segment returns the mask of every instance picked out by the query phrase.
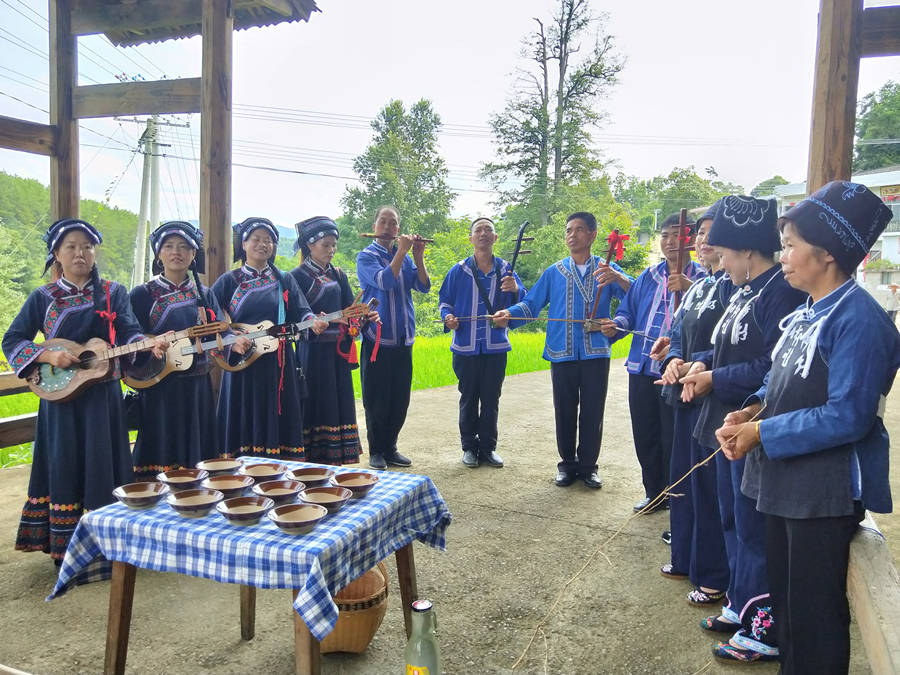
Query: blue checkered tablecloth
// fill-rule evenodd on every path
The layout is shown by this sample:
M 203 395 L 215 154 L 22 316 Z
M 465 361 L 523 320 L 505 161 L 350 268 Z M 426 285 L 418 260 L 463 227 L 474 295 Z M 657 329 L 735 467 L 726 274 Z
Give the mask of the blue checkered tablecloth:
M 293 606 L 317 639 L 322 640 L 333 628 L 339 614 L 332 595 L 398 549 L 416 540 L 444 551 L 445 531 L 452 518 L 441 495 L 428 477 L 396 472 L 376 472 L 380 480 L 364 498 L 350 500 L 339 512 L 326 516 L 311 533 L 300 536 L 284 534 L 267 517 L 253 527 L 233 527 L 215 510 L 204 518 L 191 519 L 180 516 L 163 499 L 155 508 L 138 512 L 116 502 L 83 516 L 70 542 L 56 584 L 48 600 L 58 597 L 75 585 L 110 577 L 112 561 L 124 562 L 145 569 L 182 574 L 261 588 L 285 588 L 300 589 Z M 284 462 L 292 468 L 318 465 L 297 462 Z M 266 461 L 259 458 L 243 457 L 248 464 Z M 329 467 L 339 472 L 354 470 Z

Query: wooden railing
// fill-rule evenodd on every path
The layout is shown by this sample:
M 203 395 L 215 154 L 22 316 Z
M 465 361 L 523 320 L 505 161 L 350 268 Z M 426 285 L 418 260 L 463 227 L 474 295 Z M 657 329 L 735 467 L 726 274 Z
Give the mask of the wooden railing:
M 16 445 L 33 441 L 37 413 L 29 413 L 0 419 L 0 448 Z M 0 373 L 0 396 L 13 395 L 30 391 L 27 385 L 11 371 L 7 373 Z

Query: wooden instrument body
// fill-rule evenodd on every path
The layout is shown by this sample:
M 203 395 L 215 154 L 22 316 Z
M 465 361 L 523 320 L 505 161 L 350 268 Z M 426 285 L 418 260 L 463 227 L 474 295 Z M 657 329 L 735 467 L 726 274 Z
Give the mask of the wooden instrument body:
M 85 388 L 108 377 L 115 365 L 111 359 L 97 357 L 108 352 L 109 346 L 102 338 L 92 338 L 82 345 L 73 341 L 61 338 L 54 338 L 42 343 L 46 351 L 61 351 L 66 350 L 78 356 L 82 362 L 67 368 L 59 368 L 46 363 L 39 363 L 26 378 L 30 389 L 42 399 L 57 402 L 65 402 L 74 398 Z
M 251 348 L 247 351 L 237 363 L 231 363 L 222 355 L 213 352 L 213 358 L 222 369 L 231 372 L 238 372 L 247 368 L 263 355 L 276 353 L 281 339 L 275 334 L 268 333 L 274 326 L 274 322 L 267 320 L 254 324 L 235 323 L 230 325 L 237 336 L 245 336 L 250 337 L 252 344 Z
M 177 371 L 187 371 L 193 364 L 194 357 L 192 353 L 182 353 L 183 349 L 191 345 L 191 339 L 184 337 L 171 342 L 166 352 L 164 361 L 160 370 L 143 379 L 134 373 L 125 375 L 123 379 L 128 386 L 137 389 L 148 388 L 158 383 L 171 373 Z M 148 338 L 155 337 L 147 334 Z

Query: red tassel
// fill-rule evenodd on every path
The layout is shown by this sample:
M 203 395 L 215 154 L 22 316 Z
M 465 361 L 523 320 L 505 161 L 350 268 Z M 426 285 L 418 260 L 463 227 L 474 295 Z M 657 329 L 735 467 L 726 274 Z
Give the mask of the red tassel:
M 608 236 L 607 241 L 615 251 L 615 260 L 618 261 L 622 259 L 624 255 L 624 242 L 631 238 L 627 235 L 621 235 L 613 231 Z
M 358 365 L 358 358 L 356 345 L 353 339 L 354 335 L 354 331 L 348 329 L 346 325 L 341 324 L 340 329 L 340 334 L 336 344 L 336 352 L 351 365 Z M 348 334 L 350 335 L 350 346 L 346 353 L 341 350 L 341 344 Z M 355 319 L 350 319 L 351 323 Z
M 215 311 L 210 308 L 206 308 L 206 309 L 209 319 L 210 322 L 214 322 L 217 321 Z
M 370 359 L 370 363 L 371 362 L 375 363 L 381 339 L 381 331 L 382 325 L 379 321 L 376 324 L 376 338 L 375 342 Z
M 109 286 L 109 281 L 106 281 L 105 285 L 107 304 L 107 311 L 97 311 L 97 314 L 102 318 L 108 321 L 109 340 L 111 346 L 115 346 L 116 340 L 116 333 L 114 323 L 117 317 L 116 312 L 111 312 L 111 304 Z

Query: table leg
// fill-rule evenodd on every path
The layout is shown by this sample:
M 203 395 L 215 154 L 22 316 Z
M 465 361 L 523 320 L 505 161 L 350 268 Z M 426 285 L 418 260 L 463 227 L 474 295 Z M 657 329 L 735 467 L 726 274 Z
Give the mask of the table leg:
M 113 562 L 109 604 L 106 648 L 104 666 L 104 675 L 120 675 L 124 673 L 128 647 L 136 571 L 136 566 L 121 562 Z
M 314 638 L 304 620 L 292 606 L 291 611 L 293 615 L 295 643 L 295 669 L 296 675 L 321 675 L 321 663 L 320 642 Z M 296 599 L 299 590 L 294 589 L 292 598 Z
M 240 585 L 240 607 L 241 637 L 244 641 L 253 639 L 255 634 L 256 588 L 252 586 Z
M 411 605 L 418 597 L 416 573 L 412 542 L 399 549 L 395 553 L 400 591 L 403 608 L 405 626 L 407 638 L 412 632 Z

